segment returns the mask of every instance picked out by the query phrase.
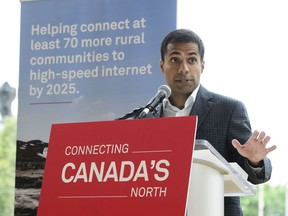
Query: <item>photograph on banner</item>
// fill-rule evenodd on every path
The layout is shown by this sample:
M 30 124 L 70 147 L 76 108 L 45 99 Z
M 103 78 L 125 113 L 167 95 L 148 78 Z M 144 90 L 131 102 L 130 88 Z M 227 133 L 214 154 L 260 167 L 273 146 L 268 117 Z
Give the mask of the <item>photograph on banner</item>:
M 48 150 L 51 125 L 56 123 L 88 122 L 113 120 L 138 107 L 144 106 L 154 96 L 158 89 L 164 82 L 159 66 L 160 56 L 160 44 L 164 35 L 176 27 L 176 0 L 166 0 L 152 1 L 142 0 L 138 1 L 128 0 L 102 0 L 98 1 L 88 0 L 81 1 L 75 0 L 42 0 L 38 1 L 21 1 L 21 30 L 18 115 L 17 138 L 15 214 L 19 215 L 36 213 L 40 194 L 45 162 Z

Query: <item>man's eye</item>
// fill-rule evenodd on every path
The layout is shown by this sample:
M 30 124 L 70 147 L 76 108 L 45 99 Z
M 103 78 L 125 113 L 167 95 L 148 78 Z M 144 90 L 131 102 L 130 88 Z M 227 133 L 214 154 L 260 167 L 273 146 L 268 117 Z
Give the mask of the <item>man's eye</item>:
M 174 63 L 176 63 L 180 61 L 176 58 L 171 58 L 171 62 Z
M 188 63 L 194 63 L 198 60 L 194 58 L 190 58 L 188 61 L 190 62 Z

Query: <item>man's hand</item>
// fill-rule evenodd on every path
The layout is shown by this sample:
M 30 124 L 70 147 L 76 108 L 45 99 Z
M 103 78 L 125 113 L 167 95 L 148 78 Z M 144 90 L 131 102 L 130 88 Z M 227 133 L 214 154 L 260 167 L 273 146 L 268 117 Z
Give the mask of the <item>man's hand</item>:
M 270 136 L 266 136 L 266 133 L 255 130 L 251 136 L 245 144 L 240 144 L 239 140 L 233 139 L 232 141 L 232 145 L 236 148 L 240 155 L 247 158 L 252 166 L 258 166 L 262 160 L 266 157 L 267 154 L 275 150 L 276 149 L 276 145 L 274 145 L 270 147 L 266 147 L 271 138 Z

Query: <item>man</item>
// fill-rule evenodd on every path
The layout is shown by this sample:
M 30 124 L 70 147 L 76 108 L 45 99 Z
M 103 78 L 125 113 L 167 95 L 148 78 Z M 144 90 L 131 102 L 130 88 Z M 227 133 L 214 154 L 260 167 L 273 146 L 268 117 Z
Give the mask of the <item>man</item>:
M 200 84 L 201 76 L 205 67 L 204 57 L 205 47 L 200 37 L 192 31 L 184 29 L 180 29 L 171 32 L 163 39 L 161 46 L 161 57 L 160 66 L 167 83 L 171 89 L 171 95 L 168 99 L 164 99 L 163 103 L 160 107 L 158 114 L 161 117 L 196 115 L 198 116 L 198 121 L 196 139 L 203 139 L 209 141 L 222 156 L 229 162 L 236 162 L 248 173 L 248 181 L 254 184 L 258 184 L 263 183 L 269 180 L 271 176 L 272 168 L 270 160 L 266 157 L 268 153 L 276 149 L 277 146 L 267 147 L 270 137 L 263 132 L 254 131 L 252 134 L 250 123 L 246 109 L 242 102 L 208 91 Z M 224 204 L 225 216 L 238 216 L 243 214 L 241 209 L 239 197 L 225 197 Z

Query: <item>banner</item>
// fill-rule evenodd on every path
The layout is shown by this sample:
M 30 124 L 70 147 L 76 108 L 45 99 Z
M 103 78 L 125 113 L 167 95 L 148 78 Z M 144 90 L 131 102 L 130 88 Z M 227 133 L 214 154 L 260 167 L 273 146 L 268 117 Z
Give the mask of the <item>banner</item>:
M 80 215 L 91 216 L 97 215 L 106 216 L 127 216 L 131 215 L 144 216 L 157 216 L 161 215 L 172 216 L 185 216 L 188 195 L 188 191 L 197 120 L 196 116 L 174 118 L 155 118 L 151 119 L 110 121 L 82 123 L 60 124 L 53 125 L 49 145 L 49 152 L 46 163 L 38 211 L 38 216 L 63 215 L 76 216 Z M 178 136 L 178 134 L 185 134 L 185 136 Z
M 48 146 L 51 125 L 55 123 L 88 122 L 112 120 L 138 107 L 145 105 L 156 92 L 159 86 L 165 82 L 159 69 L 160 51 L 160 44 L 164 36 L 170 31 L 176 27 L 176 0 L 136 0 L 42 0 L 38 1 L 21 1 L 21 33 L 18 117 L 17 140 L 16 174 L 15 215 L 35 215 L 37 210 Z

